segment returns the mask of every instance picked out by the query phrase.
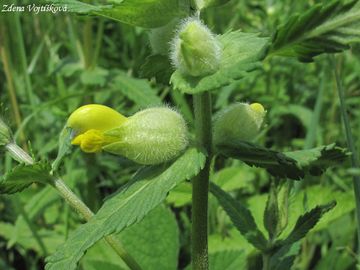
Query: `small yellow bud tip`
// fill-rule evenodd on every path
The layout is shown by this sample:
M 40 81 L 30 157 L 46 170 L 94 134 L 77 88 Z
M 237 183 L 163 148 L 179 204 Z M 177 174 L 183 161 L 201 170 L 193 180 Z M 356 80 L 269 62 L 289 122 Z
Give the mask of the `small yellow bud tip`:
M 259 103 L 252 103 L 251 105 L 250 103 L 250 108 L 254 111 L 260 113 L 264 113 L 265 111 L 264 107 Z

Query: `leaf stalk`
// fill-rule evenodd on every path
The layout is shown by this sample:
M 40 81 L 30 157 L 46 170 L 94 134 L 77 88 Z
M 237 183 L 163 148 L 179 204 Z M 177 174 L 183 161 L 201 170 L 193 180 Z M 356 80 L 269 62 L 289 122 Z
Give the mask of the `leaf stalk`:
M 193 179 L 192 200 L 192 266 L 194 270 L 208 270 L 208 201 L 209 179 L 212 155 L 212 110 L 211 95 L 209 92 L 193 95 L 195 119 L 195 127 L 198 146 L 207 152 L 207 157 L 205 165 L 198 175 L 198 176 Z

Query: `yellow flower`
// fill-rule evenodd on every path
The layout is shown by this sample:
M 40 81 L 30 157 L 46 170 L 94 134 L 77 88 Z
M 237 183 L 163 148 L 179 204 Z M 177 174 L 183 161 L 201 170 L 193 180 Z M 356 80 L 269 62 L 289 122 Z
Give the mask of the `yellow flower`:
M 79 145 L 84 152 L 91 153 L 100 152 L 104 146 L 117 140 L 116 138 L 104 135 L 104 132 L 120 126 L 127 121 L 127 118 L 116 111 L 106 106 L 97 104 L 90 104 L 81 107 L 74 111 L 70 116 L 67 122 L 67 126 L 73 129 L 75 133 L 75 138 L 70 142 L 74 145 Z
M 183 118 L 178 112 L 166 107 L 149 108 L 139 112 L 128 118 L 108 107 L 96 104 L 92 104 L 81 107 L 72 113 L 67 122 L 67 126 L 73 129 L 75 136 L 71 143 L 74 145 L 79 145 L 84 152 L 91 153 L 99 152 L 103 150 L 114 154 L 123 156 L 138 163 L 147 165 L 158 164 L 171 160 L 177 156 L 187 147 L 188 141 L 188 136 L 186 124 Z

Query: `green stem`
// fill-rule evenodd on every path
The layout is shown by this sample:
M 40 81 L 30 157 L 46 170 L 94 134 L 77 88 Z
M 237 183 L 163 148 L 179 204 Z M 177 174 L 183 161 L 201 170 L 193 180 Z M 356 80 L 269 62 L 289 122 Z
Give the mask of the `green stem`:
M 347 112 L 346 104 L 345 99 L 345 93 L 339 74 L 337 70 L 336 61 L 334 55 L 332 58 L 337 87 L 340 103 L 340 108 L 343 119 L 345 130 L 347 142 L 349 148 L 352 153 L 351 158 L 351 164 L 353 168 L 360 168 L 360 163 L 358 153 L 355 144 L 351 129 L 350 121 Z M 357 224 L 358 242 L 358 250 L 360 246 L 360 176 L 354 176 L 353 181 L 355 197 L 356 207 Z
M 198 145 L 207 152 L 208 156 L 203 170 L 201 170 L 198 176 L 193 179 L 192 198 L 192 265 L 194 270 L 204 270 L 208 269 L 208 198 L 209 178 L 212 155 L 211 151 L 212 143 L 212 136 L 211 121 L 212 113 L 211 94 L 209 92 L 194 95 L 193 99 L 194 103 L 195 122 L 196 136 Z
M 262 255 L 263 261 L 263 266 L 262 270 L 270 270 L 270 258 L 271 258 L 269 254 L 264 254 Z
M 57 178 L 53 181 L 52 185 L 71 207 L 77 211 L 87 222 L 94 216 L 94 214 L 74 192 L 66 185 L 62 179 Z M 141 268 L 135 260 L 124 248 L 120 241 L 113 236 L 114 235 L 110 235 L 105 237 L 105 239 L 108 243 L 123 260 L 132 270 L 141 270 Z M 34 161 L 27 153 L 14 143 L 9 143 L 6 147 L 7 150 L 14 159 L 20 162 L 27 164 L 33 164 Z

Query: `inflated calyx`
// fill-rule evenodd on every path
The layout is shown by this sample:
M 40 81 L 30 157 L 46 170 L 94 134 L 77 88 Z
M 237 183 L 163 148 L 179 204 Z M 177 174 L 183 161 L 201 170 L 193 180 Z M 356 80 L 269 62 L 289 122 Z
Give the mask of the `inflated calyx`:
M 240 140 L 249 141 L 253 140 L 258 134 L 264 119 L 266 112 L 264 108 L 261 104 L 257 103 L 250 104 L 244 103 L 239 103 L 232 105 L 220 112 L 215 116 L 213 129 L 214 135 L 213 133 L 214 145 L 220 145 L 227 142 Z
M 172 42 L 171 60 L 175 68 L 185 75 L 196 77 L 209 75 L 214 73 L 219 69 L 221 58 L 221 47 L 219 42 L 211 31 L 200 21 L 195 18 L 189 18 L 182 23 Z
M 103 150 L 114 154 L 123 156 L 138 163 L 147 165 L 163 163 L 172 159 L 179 155 L 186 147 L 188 143 L 188 134 L 186 124 L 182 116 L 172 109 L 165 107 L 161 107 L 151 108 L 140 111 L 132 116 L 127 118 L 110 108 L 102 105 L 94 104 L 81 107 L 72 113 L 68 120 L 67 125 L 74 130 L 75 136 L 72 141 L 72 144 L 77 145 L 85 152 L 90 153 L 99 152 Z

